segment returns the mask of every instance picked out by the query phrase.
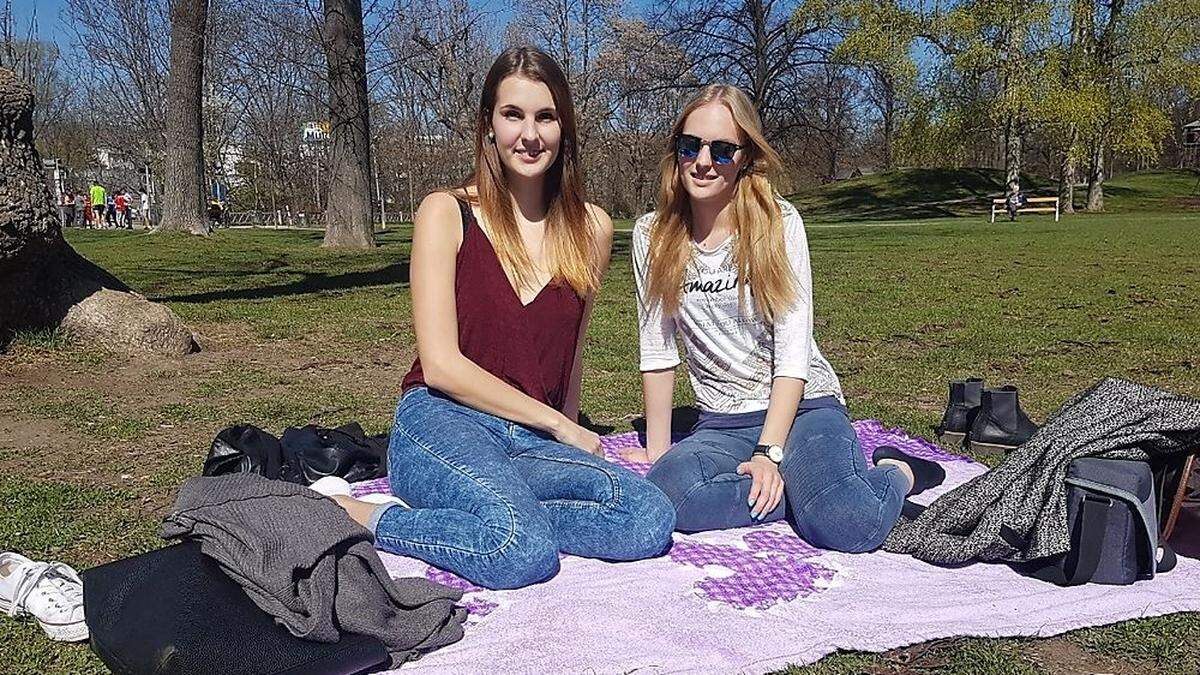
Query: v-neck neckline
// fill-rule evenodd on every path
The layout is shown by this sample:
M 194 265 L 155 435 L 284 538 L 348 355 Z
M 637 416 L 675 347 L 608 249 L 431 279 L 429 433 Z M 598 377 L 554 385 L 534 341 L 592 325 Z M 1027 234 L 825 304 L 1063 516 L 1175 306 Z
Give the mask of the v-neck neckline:
M 511 295 L 521 309 L 527 309 L 542 297 L 553 282 L 553 277 L 543 284 L 536 294 L 528 302 L 524 302 L 505 271 L 492 242 L 486 231 L 482 227 L 473 207 L 467 203 L 473 223 L 488 246 L 492 253 L 492 258 L 499 270 L 502 277 L 505 281 L 505 285 L 509 290 Z

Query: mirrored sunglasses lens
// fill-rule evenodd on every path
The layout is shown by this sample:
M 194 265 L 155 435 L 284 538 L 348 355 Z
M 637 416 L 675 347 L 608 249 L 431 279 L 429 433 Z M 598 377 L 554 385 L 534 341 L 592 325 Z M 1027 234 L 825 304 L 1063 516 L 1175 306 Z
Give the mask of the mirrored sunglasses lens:
M 676 142 L 677 153 L 684 158 L 691 159 L 698 156 L 701 145 L 700 139 L 692 136 L 680 136 Z
M 732 162 L 737 149 L 734 145 L 718 141 L 711 143 L 710 148 L 714 161 L 719 164 L 728 164 Z

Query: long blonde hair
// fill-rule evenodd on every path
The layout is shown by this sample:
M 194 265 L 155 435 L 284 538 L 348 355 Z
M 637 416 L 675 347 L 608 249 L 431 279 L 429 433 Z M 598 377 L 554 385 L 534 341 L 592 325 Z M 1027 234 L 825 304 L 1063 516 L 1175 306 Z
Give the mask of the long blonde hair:
M 668 148 L 660 163 L 661 182 L 655 219 L 650 228 L 648 263 L 648 298 L 651 303 L 661 303 L 665 314 L 676 314 L 680 304 L 685 270 L 692 258 L 690 200 L 683 185 L 674 144 L 689 115 L 702 106 L 715 102 L 725 106 L 749 142 L 741 152 L 746 153 L 731 202 L 730 219 L 735 243 L 734 256 L 738 274 L 739 298 L 743 300 L 747 282 L 758 312 L 768 321 L 784 312 L 795 300 L 797 283 L 788 261 L 784 240 L 782 216 L 770 179 L 782 168 L 781 156 L 767 143 L 759 114 L 749 98 L 741 89 L 730 85 L 714 84 L 706 87 L 684 107 L 672 128 Z
M 479 204 L 498 258 L 511 283 L 519 289 L 532 289 L 534 285 L 533 267 L 516 222 L 507 182 L 497 148 L 488 136 L 500 82 L 514 75 L 545 84 L 550 90 L 561 127 L 561 140 L 558 155 L 545 176 L 548 202 L 545 224 L 545 240 L 553 283 L 566 283 L 578 294 L 583 296 L 595 291 L 599 284 L 598 255 L 594 233 L 595 225 L 587 209 L 582 169 L 578 160 L 578 138 L 575 111 L 566 76 L 552 57 L 534 47 L 513 47 L 499 54 L 486 75 L 476 124 L 474 172 L 458 187 L 466 195 L 466 187 L 476 187 L 476 194 L 469 199 Z

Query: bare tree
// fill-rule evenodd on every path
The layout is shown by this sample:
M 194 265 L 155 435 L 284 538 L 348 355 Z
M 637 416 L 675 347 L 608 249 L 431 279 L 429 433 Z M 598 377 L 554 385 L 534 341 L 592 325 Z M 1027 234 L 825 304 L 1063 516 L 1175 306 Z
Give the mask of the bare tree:
M 77 78 L 75 85 L 87 99 L 84 103 L 92 151 L 102 146 L 116 154 L 124 154 L 139 164 L 158 165 L 165 142 L 164 130 L 166 90 L 169 67 L 169 48 L 170 22 L 166 0 L 66 0 L 65 17 L 75 32 L 75 52 L 71 67 Z M 121 30 L 107 30 L 113 17 L 121 17 Z
M 510 38 L 520 36 L 523 42 L 530 42 L 540 47 L 557 60 L 567 76 L 577 110 L 580 149 L 587 148 L 591 135 L 605 123 L 606 106 L 602 98 L 604 85 L 597 64 L 599 57 L 614 40 L 613 23 L 619 16 L 620 4 L 617 0 L 521 0 L 510 31 Z
M 615 18 L 611 22 L 612 38 L 595 63 L 595 81 L 600 88 L 595 107 L 603 102 L 605 109 L 592 113 L 602 117 L 603 127 L 593 135 L 592 150 L 585 157 L 590 195 L 616 216 L 629 217 L 639 215 L 653 207 L 658 187 L 657 177 L 659 160 L 668 149 L 669 130 L 688 93 L 686 86 L 695 82 L 688 75 L 679 75 L 686 70 L 686 54 L 665 40 L 662 33 L 641 20 Z
M 380 175 L 395 188 L 411 194 L 413 204 L 424 193 L 459 182 L 473 167 L 474 118 L 478 109 L 481 83 L 498 47 L 497 31 L 490 15 L 464 0 L 397 0 L 393 13 L 396 18 L 382 39 L 387 63 L 381 70 L 381 86 L 377 88 L 379 101 L 387 116 L 377 128 Z
M 310 16 L 298 3 L 270 3 L 244 2 L 232 5 L 227 38 L 222 51 L 211 56 L 228 62 L 225 81 L 238 113 L 237 124 L 230 134 L 242 143 L 243 163 L 238 169 L 246 189 L 243 198 L 257 210 L 267 208 L 279 214 L 315 210 L 318 203 L 323 201 L 325 188 L 318 180 L 325 157 L 302 143 L 301 131 L 307 122 L 324 119 L 328 96 L 324 96 L 323 52 L 315 31 L 308 30 Z M 312 192 L 297 187 L 312 183 Z

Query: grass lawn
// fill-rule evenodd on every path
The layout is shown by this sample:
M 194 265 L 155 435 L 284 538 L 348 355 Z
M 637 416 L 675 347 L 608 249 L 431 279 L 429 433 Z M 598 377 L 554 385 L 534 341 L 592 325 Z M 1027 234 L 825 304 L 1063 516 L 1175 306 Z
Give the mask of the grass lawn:
M 1003 196 L 1006 190 L 1004 170 L 980 168 L 933 168 L 929 169 L 903 169 L 806 188 L 789 197 L 808 218 L 834 222 L 851 222 L 940 218 L 957 216 L 974 217 L 989 210 L 992 198 Z M 1105 210 L 1114 213 L 1181 211 L 1200 209 L 1200 171 L 1167 169 L 1129 173 L 1105 182 Z M 1043 178 L 1022 174 L 1022 190 L 1030 196 L 1057 196 L 1057 183 Z M 1086 202 L 1086 186 L 1074 191 L 1074 206 L 1081 210 Z
M 366 255 L 336 254 L 319 250 L 319 232 L 223 231 L 208 239 L 142 233 L 70 231 L 73 246 L 152 299 L 167 303 L 197 331 L 205 351 L 184 359 L 134 358 L 91 351 L 53 334 L 24 335 L 0 360 L 0 548 L 85 567 L 158 546 L 157 525 L 183 479 L 198 472 L 212 436 L 225 425 L 247 421 L 279 433 L 286 425 L 360 420 L 372 432 L 386 431 L 402 378 L 413 356 L 405 229 L 384 234 L 379 249 Z M 810 218 L 818 341 L 840 374 L 855 417 L 875 417 L 928 436 L 940 415 L 948 379 L 972 375 L 1021 386 L 1024 406 L 1040 420 L 1068 396 L 1108 374 L 1200 396 L 1200 213 L 1132 212 L 990 224 L 983 217 L 928 220 L 901 227 L 821 226 L 822 217 Z M 1086 630 L 1046 640 L 950 639 L 881 654 L 839 654 L 795 672 L 839 673 L 936 671 L 966 673 L 1200 671 L 1200 615 L 1183 614 Z M 641 412 L 628 234 L 618 234 L 613 265 L 598 301 L 585 358 L 584 411 L 604 429 L 627 430 Z M 83 647 L 49 643 L 35 625 L 0 619 L 0 673 L 102 672 L 101 664 Z M 678 404 L 691 401 L 685 378 L 679 377 Z

